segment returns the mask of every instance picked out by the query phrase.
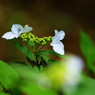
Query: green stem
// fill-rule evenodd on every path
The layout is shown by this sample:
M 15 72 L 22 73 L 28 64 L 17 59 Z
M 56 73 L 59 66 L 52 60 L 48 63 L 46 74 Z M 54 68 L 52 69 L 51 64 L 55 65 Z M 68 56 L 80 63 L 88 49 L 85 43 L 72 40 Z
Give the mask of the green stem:
M 42 47 L 37 51 L 40 51 L 47 45 L 42 45 Z
M 38 51 L 38 47 L 39 49 L 40 44 L 35 44 L 35 51 L 37 54 Z

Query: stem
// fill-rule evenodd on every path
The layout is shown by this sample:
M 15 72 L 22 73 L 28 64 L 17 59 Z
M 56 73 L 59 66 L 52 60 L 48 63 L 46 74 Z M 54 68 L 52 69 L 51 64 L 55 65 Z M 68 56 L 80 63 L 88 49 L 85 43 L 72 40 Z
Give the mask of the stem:
M 42 47 L 37 51 L 41 51 L 41 49 L 42 49 L 47 45 L 42 45 Z
M 35 44 L 35 53 L 36 61 L 36 65 L 39 69 L 39 66 L 38 59 L 36 54 L 38 53 L 39 44 Z
M 37 56 L 36 57 L 36 65 L 39 69 L 40 71 L 40 66 Z
M 35 44 L 35 51 L 37 54 L 38 51 L 38 47 L 39 49 L 40 44 Z

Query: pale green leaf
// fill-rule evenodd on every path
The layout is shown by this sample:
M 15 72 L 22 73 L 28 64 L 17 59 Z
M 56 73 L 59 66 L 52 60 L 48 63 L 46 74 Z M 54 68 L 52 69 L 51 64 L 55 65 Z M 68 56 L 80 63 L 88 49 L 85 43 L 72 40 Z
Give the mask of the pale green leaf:
M 11 88 L 12 87 L 16 84 L 19 79 L 19 76 L 18 75 L 13 68 L 12 68 L 6 63 L 2 61 L 0 61 L 0 83 L 7 89 Z
M 80 32 L 80 46 L 82 53 L 86 60 L 88 68 L 91 70 L 93 70 L 95 73 L 95 68 L 94 64 L 95 60 L 95 44 L 94 43 L 86 33 L 82 30 Z
M 23 84 L 23 85 L 19 87 L 21 91 L 28 95 L 57 95 L 56 92 L 48 88 L 43 87 L 33 82 L 28 81 L 24 82 L 26 84 Z
M 1 92 L 0 95 L 9 95 L 11 94 Z

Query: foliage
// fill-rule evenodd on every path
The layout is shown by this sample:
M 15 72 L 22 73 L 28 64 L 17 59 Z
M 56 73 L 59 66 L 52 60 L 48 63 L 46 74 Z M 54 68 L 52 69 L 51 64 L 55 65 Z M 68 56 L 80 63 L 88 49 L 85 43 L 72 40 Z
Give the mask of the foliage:
M 95 44 L 89 36 L 82 30 L 80 32 L 80 46 L 83 56 L 84 56 L 87 63 L 88 69 L 93 71 L 95 74 L 95 69 L 94 65 L 95 61 Z
M 9 65 L 2 61 L 0 61 L 0 79 L 1 85 L 3 85 L 5 89 L 9 89 L 10 88 L 14 86 L 12 85 L 16 86 L 15 85 L 19 79 L 19 76 L 18 75 Z
M 95 60 L 95 45 L 94 43 L 86 33 L 82 30 L 80 32 L 80 46 L 82 53 L 85 58 L 87 64 L 87 68 L 88 72 L 86 74 L 82 74 L 83 66 L 83 61 L 79 57 L 72 55 L 64 55 L 64 46 L 62 42 L 60 41 L 64 38 L 65 34 L 64 31 L 59 31 L 55 30 L 55 35 L 54 37 L 48 36 L 50 37 L 44 37 L 40 38 L 29 32 L 30 31 L 33 29 L 27 25 L 24 26 L 24 27 L 18 24 L 14 24 L 11 29 L 11 32 L 9 32 L 5 33 L 2 37 L 8 40 L 11 40 L 20 52 L 21 51 L 25 56 L 25 57 L 28 61 L 29 62 L 15 61 L 7 62 L 0 61 L 0 95 L 48 95 L 94 95 L 95 93 L 95 89 L 94 91 L 95 85 L 95 80 L 91 78 L 93 77 L 91 75 L 89 78 L 89 73 L 91 73 L 91 71 L 95 74 L 94 64 Z M 47 50 L 43 48 L 48 44 L 50 44 L 53 48 L 53 50 Z M 61 59 L 60 61 L 52 59 L 51 56 L 52 55 L 56 56 Z

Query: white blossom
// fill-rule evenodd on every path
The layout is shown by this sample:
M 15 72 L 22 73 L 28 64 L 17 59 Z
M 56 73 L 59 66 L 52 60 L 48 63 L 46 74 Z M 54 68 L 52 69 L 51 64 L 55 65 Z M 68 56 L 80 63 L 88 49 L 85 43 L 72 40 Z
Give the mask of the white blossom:
M 29 25 L 25 25 L 24 28 L 22 26 L 21 30 L 22 34 L 24 32 L 28 32 L 32 30 L 34 28 L 27 26 Z
M 55 31 L 55 35 L 52 39 L 52 41 L 50 45 L 52 46 L 54 51 L 59 54 L 64 55 L 64 46 L 62 42 L 59 40 L 62 40 L 63 39 L 65 35 L 64 31 L 59 31 L 59 33 L 56 29 Z
M 83 67 L 83 60 L 80 58 L 76 56 L 70 56 L 67 60 L 65 64 L 64 63 L 66 71 L 65 77 L 63 77 L 63 87 L 65 91 L 66 89 L 66 92 L 70 93 L 75 91 L 77 86 L 79 83 L 81 79 L 81 73 L 83 69 L 84 65 Z
M 23 32 L 28 32 L 32 30 L 32 27 L 28 27 L 28 25 L 25 25 L 23 29 L 23 26 L 19 24 L 13 24 L 13 25 L 10 32 L 5 33 L 5 34 L 1 37 L 6 39 L 9 40 L 14 38 L 18 38 Z

